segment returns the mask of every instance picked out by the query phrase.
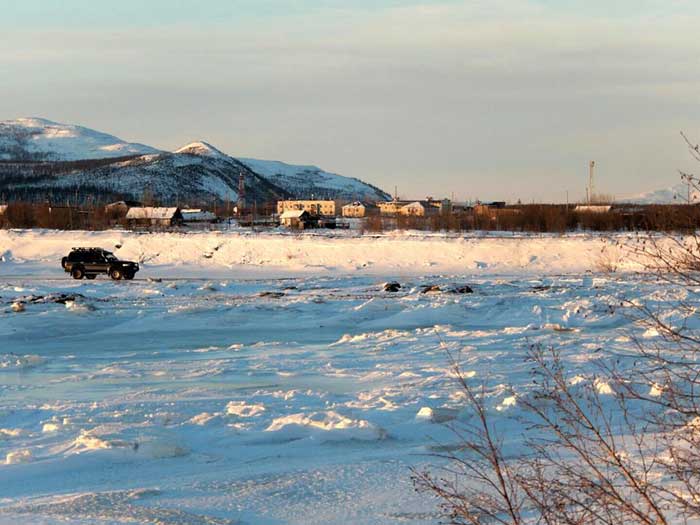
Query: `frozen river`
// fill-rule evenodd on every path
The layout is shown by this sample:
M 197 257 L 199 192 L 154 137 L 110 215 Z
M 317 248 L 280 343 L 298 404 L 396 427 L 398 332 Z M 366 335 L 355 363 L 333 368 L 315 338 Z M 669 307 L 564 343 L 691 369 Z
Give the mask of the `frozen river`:
M 409 467 L 427 464 L 436 446 L 455 441 L 450 429 L 431 421 L 429 408 L 451 408 L 459 419 L 462 397 L 450 373 L 447 351 L 458 357 L 470 381 L 486 382 L 489 409 L 502 418 L 517 412 L 517 397 L 528 389 L 530 365 L 523 358 L 525 348 L 536 341 L 559 346 L 572 373 L 592 377 L 595 359 L 630 346 L 628 331 L 637 329 L 619 305 L 622 298 L 660 301 L 659 288 L 630 277 L 571 275 L 533 278 L 410 277 L 398 293 L 383 292 L 381 280 L 367 276 L 254 280 L 73 281 L 66 278 L 39 280 L 5 277 L 0 282 L 0 523 L 131 523 L 372 524 L 437 522 L 435 501 L 412 490 Z M 465 283 L 475 288 L 473 295 L 445 292 L 452 285 Z M 439 284 L 442 292 L 420 293 L 425 284 Z

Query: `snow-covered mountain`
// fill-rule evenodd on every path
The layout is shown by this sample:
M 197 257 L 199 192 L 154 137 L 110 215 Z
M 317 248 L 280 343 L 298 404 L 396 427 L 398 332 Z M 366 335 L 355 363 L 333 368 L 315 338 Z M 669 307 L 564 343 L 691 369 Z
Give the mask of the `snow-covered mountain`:
M 145 145 L 126 142 L 116 137 L 79 126 L 61 124 L 44 119 L 33 118 L 0 122 L 0 192 L 8 199 L 42 199 L 76 195 L 80 198 L 95 197 L 101 200 L 116 198 L 139 199 L 146 192 L 164 203 L 183 202 L 206 202 L 215 199 L 236 201 L 239 174 L 243 172 L 246 185 L 246 199 L 250 202 L 268 202 L 287 197 L 383 200 L 389 197 L 382 190 L 358 180 L 323 171 L 315 166 L 295 166 L 273 161 L 234 158 L 203 141 L 191 143 L 173 152 L 167 152 Z
M 690 203 L 696 203 L 700 202 L 700 192 L 692 186 L 689 187 L 686 182 L 682 182 L 671 187 L 647 192 L 620 200 L 623 202 L 627 202 L 641 204 L 687 204 L 690 198 Z
M 222 154 L 212 155 L 198 147 L 200 143 L 195 143 L 173 153 L 166 152 L 116 159 L 92 159 L 68 162 L 32 163 L 0 163 L 0 191 L 11 199 L 23 200 L 84 201 L 91 198 L 100 201 L 120 199 L 141 200 L 146 194 L 164 204 L 198 204 L 209 203 L 213 200 L 236 202 L 239 176 L 243 172 L 246 189 L 246 199 L 250 202 L 269 202 L 290 196 L 286 191 L 272 184 L 235 159 Z
M 109 158 L 158 153 L 157 149 L 141 144 L 126 142 L 114 136 L 79 126 L 62 124 L 39 118 L 21 118 L 16 120 L 0 121 L 0 160 L 53 161 L 67 161 Z
M 391 197 L 380 189 L 355 178 L 346 177 L 327 172 L 315 166 L 292 165 L 277 161 L 270 161 L 245 158 L 239 158 L 239 160 L 274 184 L 279 185 L 297 197 L 333 198 L 339 195 L 349 199 L 362 200 L 387 200 Z

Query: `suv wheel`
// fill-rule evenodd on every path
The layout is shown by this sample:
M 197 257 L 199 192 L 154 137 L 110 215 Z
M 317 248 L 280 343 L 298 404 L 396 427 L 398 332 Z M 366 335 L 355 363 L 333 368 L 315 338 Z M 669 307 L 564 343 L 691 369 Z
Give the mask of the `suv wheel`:
M 85 275 L 83 268 L 79 267 L 74 267 L 71 272 L 71 274 L 73 278 L 78 280 L 82 279 Z
M 120 280 L 123 278 L 123 274 L 121 270 L 116 268 L 110 271 L 110 277 L 114 280 Z

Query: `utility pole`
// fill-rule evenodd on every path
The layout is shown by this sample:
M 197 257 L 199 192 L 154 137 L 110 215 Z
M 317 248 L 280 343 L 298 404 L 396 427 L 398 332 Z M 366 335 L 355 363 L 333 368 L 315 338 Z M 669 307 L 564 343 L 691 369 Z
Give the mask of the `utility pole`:
M 591 160 L 589 164 L 589 174 L 588 197 L 588 204 L 591 205 L 594 198 L 594 181 L 595 161 Z
M 245 182 L 243 169 L 239 168 L 238 194 L 238 202 L 237 204 L 239 217 L 242 212 L 245 206 Z

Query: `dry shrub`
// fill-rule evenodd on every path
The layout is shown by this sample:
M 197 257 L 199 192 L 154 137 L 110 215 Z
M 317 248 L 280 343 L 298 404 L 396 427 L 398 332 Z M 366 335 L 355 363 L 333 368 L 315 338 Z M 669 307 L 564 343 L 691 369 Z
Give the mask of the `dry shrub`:
M 443 466 L 413 472 L 415 489 L 436 495 L 450 524 L 465 524 L 626 525 L 690 524 L 700 522 L 700 331 L 697 327 L 697 300 L 679 299 L 660 309 L 625 301 L 641 334 L 651 330 L 659 336 L 651 340 L 636 336 L 630 349 L 600 360 L 599 373 L 606 380 L 574 381 L 556 349 L 532 345 L 526 355 L 532 366 L 532 390 L 517 399 L 522 410 L 514 424 L 523 437 L 517 453 L 507 453 L 502 437 L 515 433 L 499 419 L 491 418 L 485 407 L 485 387 L 471 386 L 453 358 L 453 370 L 472 418 L 454 428 L 459 444 L 437 455 L 446 462 Z M 694 298 L 700 283 L 700 236 L 693 227 L 690 234 L 649 234 L 628 245 L 631 255 L 648 261 L 646 276 L 659 286 L 668 283 L 687 292 L 677 296 Z M 700 161 L 700 148 L 689 143 L 692 153 Z

